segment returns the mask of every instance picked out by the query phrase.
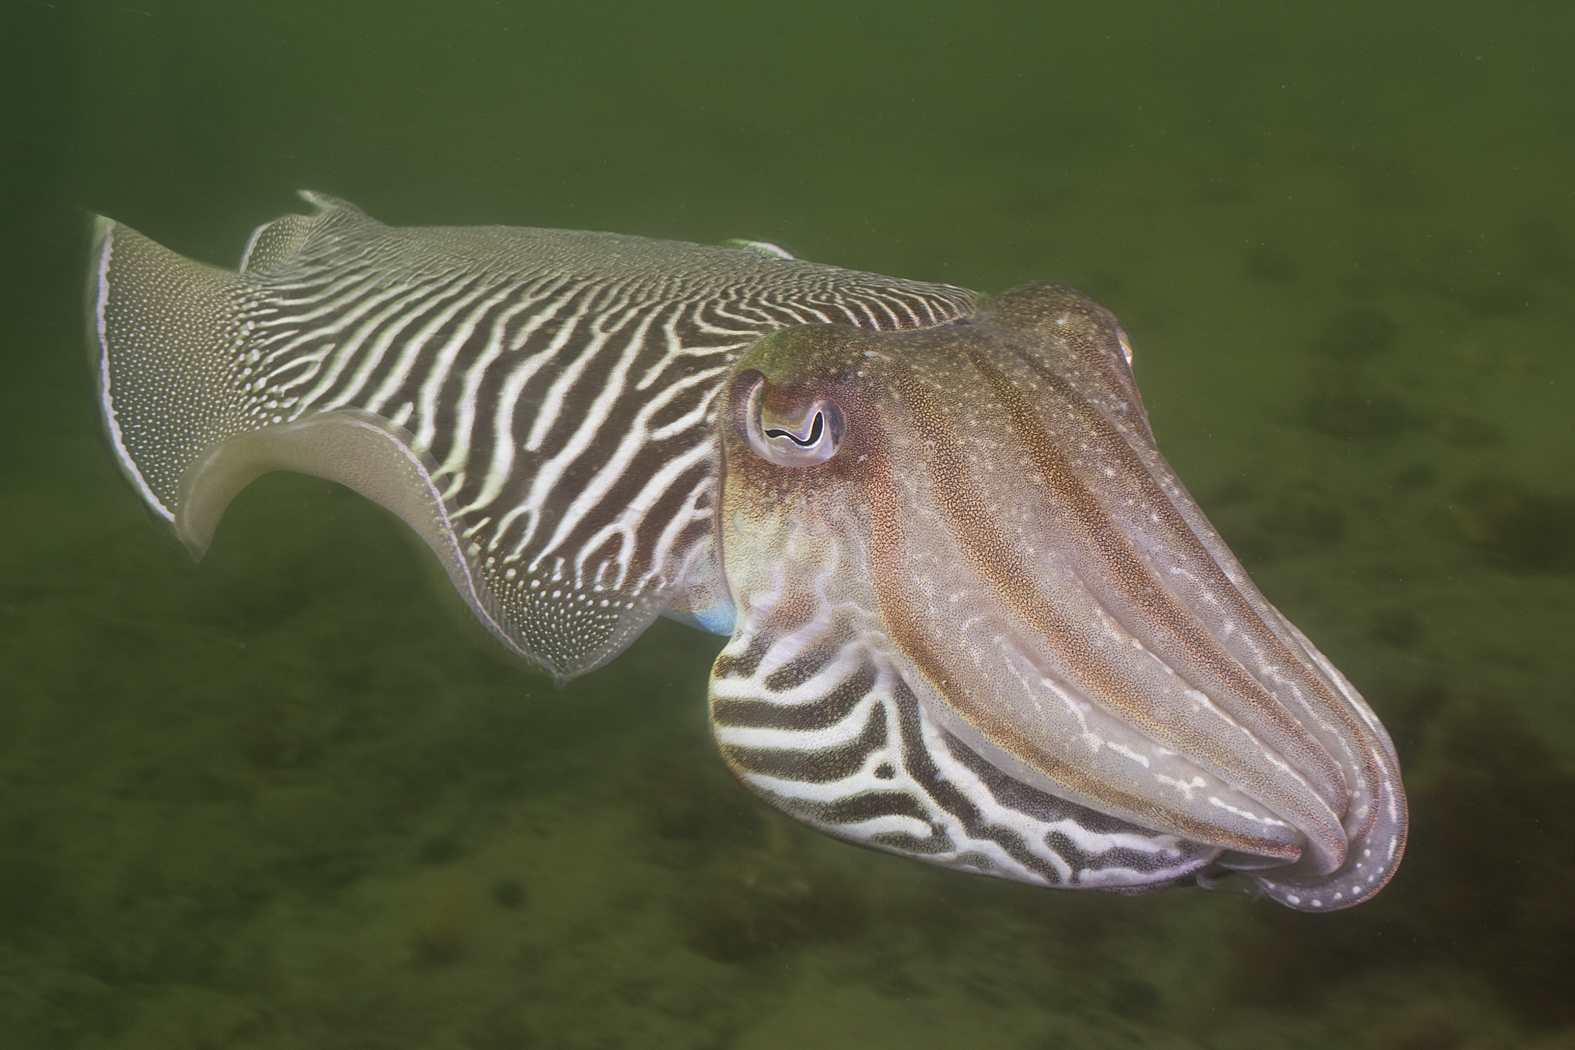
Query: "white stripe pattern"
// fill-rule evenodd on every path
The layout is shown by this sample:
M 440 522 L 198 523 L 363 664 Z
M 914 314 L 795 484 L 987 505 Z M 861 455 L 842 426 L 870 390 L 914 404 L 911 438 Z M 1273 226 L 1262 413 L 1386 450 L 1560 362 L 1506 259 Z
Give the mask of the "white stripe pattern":
M 237 325 L 248 361 L 246 408 L 260 426 L 326 411 L 356 409 L 377 414 L 408 431 L 411 448 L 428 459 L 476 578 L 491 591 L 485 602 L 530 654 L 562 676 L 581 672 L 610 657 L 687 582 L 678 576 L 711 538 L 718 458 L 713 429 L 720 391 L 739 352 L 763 335 L 794 324 L 826 322 L 887 329 L 929 327 L 965 319 L 974 309 L 970 293 L 948 286 L 901 281 L 743 251 L 566 231 L 385 227 L 340 202 L 318 199 L 326 207 L 293 255 L 248 266 Z
M 1161 885 L 1193 876 L 1213 860 L 1219 850 L 1137 826 L 1011 781 L 938 726 L 886 658 L 843 618 L 820 612 L 810 624 L 773 636 L 768 600 L 721 653 L 711 685 L 712 726 L 721 753 L 741 780 L 779 809 L 835 837 L 944 866 L 1042 885 L 1116 888 Z

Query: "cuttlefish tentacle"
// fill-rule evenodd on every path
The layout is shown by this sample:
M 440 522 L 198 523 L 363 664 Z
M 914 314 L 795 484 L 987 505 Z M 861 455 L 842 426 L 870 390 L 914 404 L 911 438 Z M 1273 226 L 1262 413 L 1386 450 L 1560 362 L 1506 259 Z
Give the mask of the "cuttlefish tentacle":
M 709 713 L 722 758 L 749 787 L 792 816 L 847 840 L 949 866 L 1038 884 L 1132 891 L 1184 882 L 1241 884 L 1306 911 L 1342 907 L 1375 893 L 1394 871 L 1404 844 L 1406 808 L 1393 748 L 1371 709 L 1323 656 L 1258 593 L 1158 452 L 1132 376 L 1130 344 L 1114 318 L 1069 288 L 1026 285 L 987 303 L 975 292 L 810 264 L 756 241 L 738 250 L 564 230 L 387 227 L 331 196 L 304 194 L 318 210 L 259 227 L 235 272 L 191 262 L 112 220 L 99 219 L 89 290 L 89 335 L 109 444 L 148 508 L 200 557 L 232 498 L 263 471 L 289 469 L 340 481 L 402 517 L 429 543 L 480 620 L 508 646 L 563 681 L 609 660 L 662 612 L 732 638 L 713 666 Z
M 1142 683 L 1138 666 L 1166 656 L 1123 631 L 1120 616 L 1105 626 L 1114 643 L 1089 642 L 1086 604 L 1077 619 L 1046 596 L 1030 555 L 1003 533 L 957 451 L 960 435 L 944 425 L 930 395 L 913 389 L 906 398 L 916 430 L 933 449 L 930 484 L 958 540 L 993 592 L 1001 597 L 1021 621 L 1065 658 L 1065 686 L 1096 702 L 1150 741 L 1218 768 L 1238 790 L 1261 801 L 1280 821 L 1255 814 L 1249 820 L 1268 825 L 1257 835 L 1250 824 L 1223 843 L 1246 853 L 1297 856 L 1278 836 L 1297 829 L 1316 847 L 1334 839 L 1335 858 L 1321 862 L 1324 873 L 1337 865 L 1344 848 L 1338 819 L 1323 800 L 1307 789 L 1302 771 L 1273 752 L 1239 720 L 1218 709 L 1220 692 L 1206 693 L 1197 680 L 1181 676 L 1173 688 L 1157 690 Z M 1055 743 L 1021 729 L 1020 722 L 979 694 L 990 691 L 983 684 L 958 679 L 944 627 L 917 612 L 904 581 L 910 554 L 905 548 L 901 503 L 889 473 L 874 465 L 872 489 L 876 534 L 888 541 L 879 545 L 874 577 L 884 619 L 900 647 L 971 728 L 1044 773 L 1052 781 L 1109 811 L 1140 814 L 1145 822 L 1193 837 L 1221 836 L 1219 828 L 1152 799 L 1142 799 L 1059 759 Z M 1085 515 L 1097 512 L 1088 493 L 1067 478 L 1048 471 L 1044 479 Z M 1086 561 L 1071 587 L 1073 601 L 1100 602 L 1099 587 L 1090 585 Z M 1277 807 L 1272 797 L 1276 780 L 1288 780 L 1301 789 Z M 1157 580 L 1147 588 L 1150 603 L 1166 612 Z M 1090 547 L 1109 540 L 1107 522 L 1101 521 Z M 1069 547 L 1082 547 L 1085 537 L 1059 532 Z M 882 464 L 886 456 L 872 456 L 872 464 Z
M 1110 583 L 1097 589 L 1107 608 L 1121 609 L 1124 622 L 1178 672 L 1221 701 L 1244 700 L 1229 709 L 1306 776 L 1323 754 L 1319 794 L 1344 816 L 1344 839 L 1397 845 L 1404 812 L 1393 748 L 1371 711 L 1321 655 L 1261 597 L 1159 455 L 1145 424 L 1140 434 L 1122 424 L 1142 412 L 1101 410 L 1101 400 L 1075 396 L 1074 382 L 1087 389 L 1089 369 L 1076 369 L 1064 380 L 1033 355 L 1018 352 L 1011 359 L 1022 362 L 1048 398 L 1039 418 L 1074 419 L 1110 458 L 1101 475 L 1111 471 L 1127 486 L 1119 497 L 1105 496 L 1115 527 L 1104 532 Z M 997 312 L 1067 344 L 1071 355 L 1124 366 L 1125 339 L 1113 317 L 1074 294 L 1064 299 L 1054 295 L 1036 307 L 1027 296 L 997 305 Z M 1285 717 L 1304 729 L 1304 743 L 1292 752 L 1276 741 L 1274 721 L 1286 731 Z M 1354 855 L 1345 860 L 1363 883 L 1389 864 Z M 1334 869 L 1306 863 L 1281 874 L 1290 882 L 1300 873 L 1328 876 Z M 1054 456 L 1058 441 L 1032 441 L 1037 456 Z M 1018 398 L 1012 412 L 1031 427 L 1032 408 Z M 1136 398 L 1136 390 L 1122 383 L 1115 396 Z M 1121 507 L 1144 507 L 1148 524 Z M 991 384 L 1010 401 L 999 372 Z M 972 359 L 988 372 L 990 367 L 976 351 Z M 1336 891 L 1348 897 L 1355 886 Z M 1156 575 L 1168 582 L 1155 587 Z

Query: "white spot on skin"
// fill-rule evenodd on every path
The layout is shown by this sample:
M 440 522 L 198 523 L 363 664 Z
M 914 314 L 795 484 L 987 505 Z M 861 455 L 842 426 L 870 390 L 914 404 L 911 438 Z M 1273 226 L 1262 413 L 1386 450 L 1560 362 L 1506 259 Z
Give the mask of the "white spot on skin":
M 1157 782 L 1174 788 L 1181 792 L 1188 802 L 1192 801 L 1194 791 L 1206 787 L 1206 781 L 1200 776 L 1195 776 L 1190 782 L 1158 773 L 1156 777 Z
M 1105 744 L 1108 748 L 1140 764 L 1145 768 L 1149 768 L 1150 763 L 1148 758 L 1119 743 L 1111 741 Z
M 1288 826 L 1282 821 L 1276 819 L 1263 817 L 1230 804 L 1215 796 L 1210 796 L 1208 801 L 1212 805 L 1238 816 L 1251 821 L 1269 826 L 1284 827 Z

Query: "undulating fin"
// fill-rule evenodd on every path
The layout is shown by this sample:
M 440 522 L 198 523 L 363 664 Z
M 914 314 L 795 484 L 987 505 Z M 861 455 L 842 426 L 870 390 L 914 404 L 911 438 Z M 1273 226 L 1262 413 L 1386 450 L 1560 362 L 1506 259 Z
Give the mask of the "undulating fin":
M 257 356 L 250 346 L 244 310 L 248 284 L 241 275 L 182 257 L 122 224 L 100 216 L 95 221 L 96 282 L 90 300 L 103 415 L 118 462 L 151 508 L 198 558 L 206 551 L 225 509 L 236 495 L 263 473 L 284 469 L 344 484 L 400 516 L 431 546 L 460 592 L 489 629 L 508 640 L 489 593 L 475 584 L 427 460 L 413 447 L 408 431 L 368 412 L 342 408 L 286 423 L 274 403 L 251 396 Z M 242 260 L 242 272 L 285 264 L 327 217 L 352 219 L 361 213 L 339 202 L 324 200 L 325 212 L 318 217 L 286 216 L 256 230 Z
M 790 252 L 774 243 L 740 238 L 734 238 L 724 242 L 725 246 L 758 254 L 773 258 L 792 260 L 796 258 Z
M 306 200 L 322 209 L 319 214 L 312 216 L 289 214 L 260 226 L 252 235 L 242 256 L 239 270 L 243 273 L 261 271 L 286 265 L 293 259 L 313 234 L 336 222 L 371 221 L 354 205 L 329 195 L 306 191 L 300 195 Z
M 408 432 L 379 417 L 357 410 L 335 410 L 234 435 L 210 445 L 182 474 L 174 522 L 178 537 L 199 557 L 208 546 L 225 509 L 237 494 L 260 475 L 275 470 L 291 471 L 336 481 L 383 506 L 409 524 L 437 555 L 453 583 L 481 621 L 495 634 L 508 641 L 507 629 L 498 619 L 490 590 L 474 581 L 447 507 L 432 478 L 431 461 L 414 449 Z
M 101 410 L 117 460 L 153 512 L 173 527 L 180 479 L 185 468 L 212 443 L 259 425 L 249 418 L 240 390 L 244 379 L 238 359 L 245 341 L 235 308 L 244 284 L 237 273 L 188 260 L 114 220 L 96 217 L 92 285 L 89 290 L 89 329 L 95 355 Z
M 212 528 L 202 535 L 183 530 L 178 514 L 182 475 L 206 449 L 227 438 L 287 422 L 288 415 L 273 398 L 259 397 L 259 355 L 251 335 L 257 322 L 249 314 L 256 300 L 247 273 L 288 264 L 308 238 L 326 227 L 354 221 L 372 222 L 351 205 L 323 195 L 306 195 L 324 210 L 316 216 L 289 215 L 262 226 L 251 236 L 238 273 L 192 260 L 162 246 L 124 224 L 99 215 L 94 220 L 94 264 L 89 292 L 89 328 L 98 379 L 102 416 L 119 463 L 155 514 L 175 528 L 178 536 L 199 557 L 206 548 Z M 215 525 L 224 505 L 203 512 Z

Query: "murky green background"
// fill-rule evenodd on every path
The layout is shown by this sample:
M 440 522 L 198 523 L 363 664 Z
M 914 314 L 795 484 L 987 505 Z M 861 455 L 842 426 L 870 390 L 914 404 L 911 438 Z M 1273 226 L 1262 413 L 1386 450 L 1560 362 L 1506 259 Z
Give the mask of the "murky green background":
M 1 167 L 0 484 L 0 1046 L 23 1048 L 857 1048 L 1350 1047 L 1401 1050 L 1575 1046 L 1575 712 L 1569 671 L 1575 616 L 1575 18 L 1559 4 L 604 3 L 0 2 Z M 703 683 L 719 640 L 663 622 L 612 665 L 561 690 L 497 651 L 448 594 L 429 555 L 390 516 L 323 482 L 273 475 L 237 500 L 202 566 L 148 522 L 98 442 L 79 318 L 87 211 L 105 212 L 192 256 L 233 265 L 251 227 L 288 210 L 300 186 L 342 194 L 385 222 L 562 225 L 688 239 L 767 238 L 821 261 L 992 290 L 1044 276 L 1081 286 L 1125 319 L 1160 443 L 1268 593 L 1363 688 L 1398 740 L 1416 817 L 1410 853 L 1390 889 L 1352 912 L 1309 917 L 1241 897 L 1185 891 L 1138 899 L 1050 892 L 942 872 L 832 843 L 774 817 L 728 779 L 706 735 Z

